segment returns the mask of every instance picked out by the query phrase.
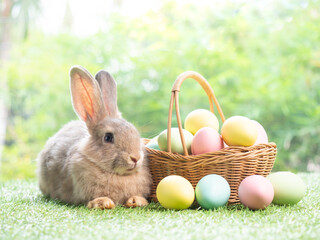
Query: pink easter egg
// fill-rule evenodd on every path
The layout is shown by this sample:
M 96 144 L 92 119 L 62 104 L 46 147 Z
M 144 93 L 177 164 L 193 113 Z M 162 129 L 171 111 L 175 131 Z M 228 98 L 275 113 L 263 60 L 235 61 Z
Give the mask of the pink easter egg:
M 223 148 L 224 147 L 222 138 L 221 137 L 218 132 L 214 129 L 209 127 L 204 127 L 197 131 L 193 138 L 191 145 L 191 150 L 193 155 L 195 155 L 212 152 L 217 151 Z
M 252 120 L 256 126 L 258 130 L 258 136 L 256 142 L 255 141 L 254 145 L 261 144 L 267 144 L 268 142 L 268 137 L 266 132 L 262 125 L 258 122 L 254 120 Z
M 253 210 L 263 209 L 270 205 L 273 199 L 274 195 L 274 191 L 272 183 L 266 178 L 262 176 L 258 175 L 251 175 L 253 176 L 246 177 L 240 184 L 238 190 L 238 195 L 241 203 L 249 208 Z

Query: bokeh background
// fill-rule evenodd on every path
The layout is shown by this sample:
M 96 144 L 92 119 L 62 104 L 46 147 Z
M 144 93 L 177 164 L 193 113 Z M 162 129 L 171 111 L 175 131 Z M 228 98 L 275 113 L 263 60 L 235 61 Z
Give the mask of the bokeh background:
M 102 69 L 108 70 L 116 79 L 118 86 L 118 105 L 124 117 L 135 124 L 145 138 L 152 138 L 166 128 L 171 87 L 177 76 L 187 70 L 198 71 L 209 81 L 218 99 L 226 117 L 241 115 L 257 120 L 266 128 L 270 141 L 276 142 L 279 149 L 274 170 L 309 171 L 320 171 L 320 0 L 246 0 L 196 0 L 155 1 L 139 0 L 89 1 L 77 0 L 0 0 L 0 35 L 0 97 L 0 180 L 35 178 L 36 157 L 48 138 L 69 120 L 77 118 L 71 106 L 68 72 L 71 66 L 77 64 L 84 66 L 93 74 Z M 196 81 L 188 80 L 181 87 L 180 104 L 182 120 L 192 109 L 209 107 L 206 95 Z

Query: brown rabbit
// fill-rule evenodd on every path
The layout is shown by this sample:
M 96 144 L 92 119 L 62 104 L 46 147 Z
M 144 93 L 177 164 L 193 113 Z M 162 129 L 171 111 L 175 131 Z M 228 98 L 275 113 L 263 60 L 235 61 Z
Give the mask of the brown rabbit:
M 96 81 L 83 67 L 75 66 L 70 69 L 70 86 L 74 110 L 82 121 L 72 121 L 67 124 L 48 140 L 43 150 L 38 155 L 38 175 L 40 189 L 44 195 L 72 204 L 86 204 L 90 208 L 112 209 L 118 204 L 130 207 L 144 206 L 148 204 L 146 199 L 150 193 L 151 183 L 151 176 L 147 166 L 147 160 L 143 144 L 137 130 L 133 125 L 122 118 L 117 106 L 116 83 L 109 73 L 100 70 L 95 77 Z

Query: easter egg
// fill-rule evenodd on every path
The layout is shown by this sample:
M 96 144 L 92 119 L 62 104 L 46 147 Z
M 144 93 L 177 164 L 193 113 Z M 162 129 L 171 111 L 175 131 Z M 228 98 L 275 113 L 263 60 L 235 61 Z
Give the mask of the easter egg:
M 157 142 L 150 141 L 147 145 L 146 143 L 146 147 L 150 148 L 151 149 L 160 150 L 160 149 Z
M 270 174 L 267 178 L 269 179 L 273 186 L 274 190 L 274 196 L 273 203 L 282 205 L 283 204 L 295 204 L 299 202 L 304 196 L 306 191 L 306 186 L 302 179 L 297 175 L 293 173 L 289 172 L 278 172 Z
M 194 136 L 191 145 L 191 151 L 193 155 L 203 154 L 204 153 L 213 152 L 221 149 L 224 147 L 222 138 L 221 137 L 218 132 L 214 129 L 209 127 L 204 127 L 199 130 Z
M 274 190 L 271 182 L 266 178 L 262 176 L 258 175 L 251 175 L 253 176 L 246 177 L 240 184 L 238 190 L 238 195 L 241 203 L 249 208 L 253 210 L 263 209 L 270 205 L 273 199 L 274 195 Z
M 255 143 L 254 144 L 254 145 L 261 144 L 267 144 L 268 142 L 268 137 L 266 132 L 263 126 L 258 122 L 254 120 L 251 120 L 255 125 L 258 131 L 258 135 Z
M 180 136 L 179 129 L 177 128 L 171 128 L 171 150 L 173 153 L 177 153 L 182 154 L 184 153 L 182 144 Z M 159 134 L 158 141 L 159 148 L 163 151 L 168 151 L 167 144 L 167 130 L 165 130 Z M 183 133 L 185 140 L 186 148 L 187 146 L 188 153 L 191 153 L 191 145 L 193 137 L 193 135 L 189 132 L 187 130 L 183 129 Z
M 232 146 L 249 146 L 253 145 L 256 141 L 258 136 L 258 130 L 256 126 L 253 121 L 248 118 L 241 116 L 233 116 L 226 120 L 223 124 L 221 130 L 221 134 L 223 139 L 227 145 Z
M 219 129 L 219 122 L 216 116 L 212 112 L 205 109 L 198 109 L 189 113 L 186 117 L 184 123 L 184 128 L 190 132 L 194 135 L 198 130 L 204 127 L 210 127 L 218 131 Z
M 164 208 L 175 209 L 179 210 L 182 209 L 186 209 L 190 207 L 194 201 L 195 195 L 193 187 L 190 182 L 186 179 L 180 176 L 175 175 L 171 175 L 162 179 L 159 183 L 156 190 L 156 195 L 159 202 Z
M 210 174 L 202 178 L 198 183 L 195 190 L 196 194 L 196 199 L 200 206 L 205 209 L 214 209 L 224 205 L 228 202 L 230 195 L 230 187 L 228 183 L 222 176 L 214 174 Z

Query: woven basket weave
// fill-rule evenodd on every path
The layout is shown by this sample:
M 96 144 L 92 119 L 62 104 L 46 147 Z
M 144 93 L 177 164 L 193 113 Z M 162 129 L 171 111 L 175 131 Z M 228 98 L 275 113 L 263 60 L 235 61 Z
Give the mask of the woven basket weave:
M 275 143 L 264 144 L 260 144 L 248 147 L 238 146 L 228 147 L 218 151 L 199 155 L 188 155 L 187 149 L 182 131 L 182 127 L 179 109 L 179 97 L 180 87 L 184 80 L 191 78 L 196 80 L 202 87 L 208 96 L 210 105 L 210 110 L 214 113 L 213 103 L 214 103 L 223 122 L 225 121 L 224 115 L 211 87 L 204 77 L 195 72 L 189 71 L 180 74 L 173 85 L 171 98 L 170 102 L 167 133 L 168 137 L 168 152 L 146 148 L 148 154 L 150 170 L 152 175 L 153 181 L 151 196 L 154 201 L 157 201 L 156 194 L 156 188 L 159 182 L 165 177 L 171 175 L 179 175 L 184 177 L 190 181 L 194 188 L 195 188 L 199 180 L 203 177 L 209 174 L 217 174 L 225 178 L 229 183 L 231 190 L 230 197 L 228 203 L 231 204 L 239 203 L 238 192 L 238 186 L 245 177 L 256 174 L 258 175 L 267 176 L 272 170 L 277 151 Z M 176 111 L 177 122 L 184 151 L 184 155 L 173 153 L 171 151 L 171 126 L 173 106 L 174 102 Z

